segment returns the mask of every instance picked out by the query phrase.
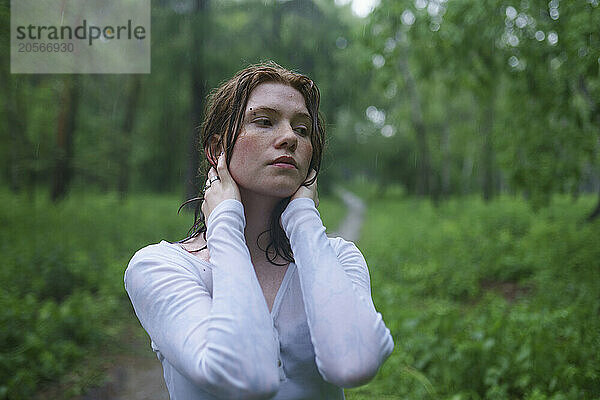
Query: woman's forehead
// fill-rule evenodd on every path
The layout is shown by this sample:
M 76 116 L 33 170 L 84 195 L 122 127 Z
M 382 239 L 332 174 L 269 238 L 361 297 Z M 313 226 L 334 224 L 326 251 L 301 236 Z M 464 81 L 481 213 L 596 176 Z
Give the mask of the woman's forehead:
M 280 111 L 290 112 L 304 114 L 308 114 L 305 100 L 303 95 L 296 89 L 286 84 L 275 82 L 265 82 L 256 86 L 252 91 L 249 96 L 246 108 L 246 112 L 261 108 L 267 108 Z

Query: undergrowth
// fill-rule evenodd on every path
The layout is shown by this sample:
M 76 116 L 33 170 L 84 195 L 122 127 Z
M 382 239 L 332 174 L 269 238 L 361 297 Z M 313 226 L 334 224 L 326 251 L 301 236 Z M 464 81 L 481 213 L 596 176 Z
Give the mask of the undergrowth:
M 580 400 L 600 398 L 600 223 L 582 223 L 596 198 L 584 197 L 578 200 L 557 196 L 550 207 L 534 214 L 522 199 L 503 197 L 486 204 L 478 198 L 456 198 L 436 206 L 427 201 L 390 195 L 376 198 L 367 196 L 369 209 L 359 246 L 365 255 L 371 272 L 374 301 L 394 337 L 395 350 L 374 381 L 364 387 L 345 391 L 348 399 L 394 398 L 401 399 L 445 399 L 454 400 L 479 399 Z
M 181 202 L 175 195 L 134 195 L 123 201 L 115 194 L 74 194 L 61 203 L 52 204 L 43 193 L 32 197 L 14 195 L 0 190 L 0 246 L 2 257 L 0 272 L 0 384 L 0 399 L 31 399 L 40 389 L 66 380 L 78 382 L 75 371 L 84 365 L 95 365 L 90 356 L 118 350 L 119 336 L 136 319 L 123 286 L 123 273 L 133 253 L 144 246 L 164 240 L 175 241 L 184 238 L 192 222 L 193 216 L 184 210 L 178 217 L 177 210 Z M 341 217 L 336 200 L 322 199 L 319 209 L 327 226 L 337 226 Z M 86 387 L 73 387 L 71 391 L 74 395 L 83 392 Z M 80 386 L 96 384 L 82 379 Z M 81 369 L 81 375 L 91 374 Z

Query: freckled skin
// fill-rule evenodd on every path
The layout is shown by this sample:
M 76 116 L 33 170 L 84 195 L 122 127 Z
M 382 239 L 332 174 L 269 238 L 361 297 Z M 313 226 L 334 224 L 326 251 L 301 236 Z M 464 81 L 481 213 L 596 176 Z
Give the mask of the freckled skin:
M 241 132 L 235 144 L 229 167 L 230 172 L 241 192 L 248 191 L 267 196 L 282 198 L 291 196 L 307 178 L 313 151 L 309 133 L 302 134 L 300 128 L 311 128 L 310 123 L 302 114 L 308 114 L 303 95 L 292 87 L 279 83 L 266 82 L 259 85 L 253 90 L 249 97 Z M 296 160 L 298 169 L 281 168 L 270 165 L 275 158 L 288 154 Z M 265 107 L 275 111 L 264 111 Z

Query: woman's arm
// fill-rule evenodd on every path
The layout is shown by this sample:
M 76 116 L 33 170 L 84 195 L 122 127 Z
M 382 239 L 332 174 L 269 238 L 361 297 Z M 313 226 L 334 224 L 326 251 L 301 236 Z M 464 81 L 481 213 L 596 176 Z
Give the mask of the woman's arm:
M 344 387 L 352 387 L 366 383 L 375 375 L 379 367 L 391 353 L 394 345 L 389 331 L 382 320 L 381 314 L 377 313 L 371 300 L 368 270 L 363 256 L 354 244 L 345 241 L 337 253 L 331 245 L 314 202 L 312 198 L 297 198 L 290 202 L 281 217 L 282 225 L 289 239 L 299 274 L 307 318 L 316 357 L 317 366 L 324 379 L 331 383 Z
M 277 349 L 273 334 L 273 323 L 252 265 L 243 232 L 245 225 L 243 206 L 239 201 L 231 199 L 222 202 L 212 211 L 207 222 L 207 242 L 211 258 L 213 286 L 211 295 L 197 274 L 178 264 L 171 255 L 142 250 L 132 258 L 125 275 L 125 285 L 139 320 L 166 359 L 181 373 L 204 390 L 216 396 L 230 398 L 269 398 L 277 392 L 279 384 L 279 375 L 277 367 Z

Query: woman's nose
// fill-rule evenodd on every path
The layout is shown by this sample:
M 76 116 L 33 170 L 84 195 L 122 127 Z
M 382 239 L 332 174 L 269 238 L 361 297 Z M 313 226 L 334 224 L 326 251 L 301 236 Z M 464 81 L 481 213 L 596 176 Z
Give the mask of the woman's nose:
M 277 148 L 284 147 L 288 147 L 290 151 L 294 151 L 297 145 L 298 141 L 296 134 L 290 124 L 284 123 L 278 131 L 278 135 L 279 134 L 276 146 Z

